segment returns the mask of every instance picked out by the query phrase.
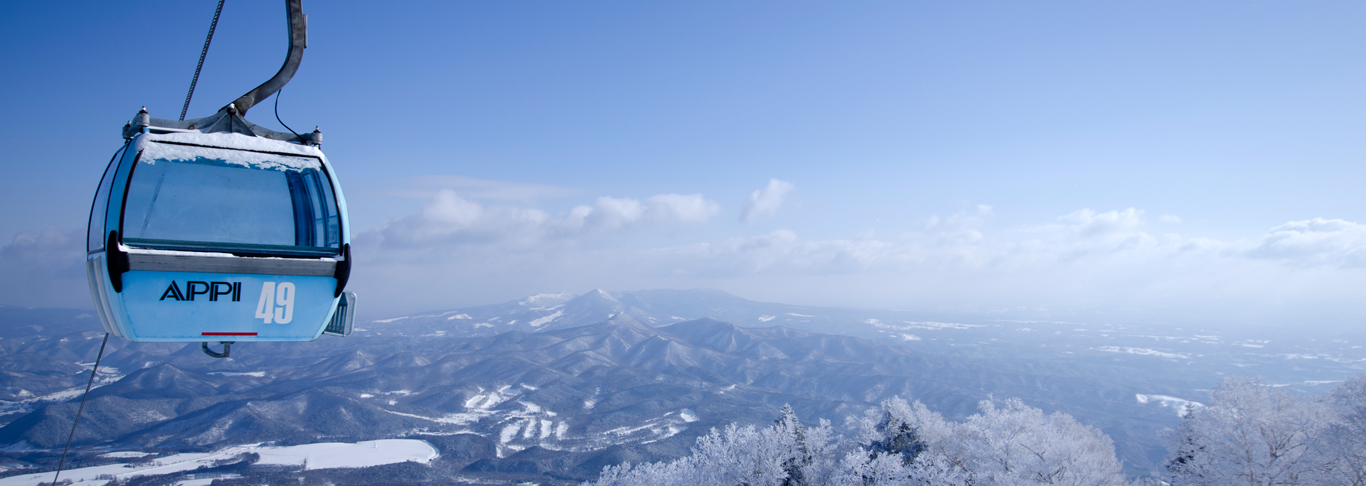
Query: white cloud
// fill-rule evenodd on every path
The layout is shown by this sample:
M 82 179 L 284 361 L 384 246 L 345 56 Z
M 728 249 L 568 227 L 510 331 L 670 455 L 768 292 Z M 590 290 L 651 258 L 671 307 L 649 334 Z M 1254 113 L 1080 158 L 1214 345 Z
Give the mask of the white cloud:
M 672 222 L 689 223 L 702 223 L 717 215 L 720 210 L 719 204 L 705 199 L 701 194 L 682 195 L 676 194 L 664 194 L 650 197 L 648 200 L 651 219 L 657 222 L 666 223 Z
M 429 199 L 442 189 L 454 190 L 466 198 L 477 200 L 534 200 L 570 197 L 578 195 L 577 191 L 568 188 L 546 184 L 491 180 L 455 175 L 426 175 L 409 180 L 403 189 L 386 191 L 381 194 L 393 196 Z
M 585 230 L 596 232 L 609 232 L 645 223 L 658 224 L 689 223 L 700 223 L 705 222 L 718 213 L 720 208 L 716 203 L 705 199 L 701 194 L 684 195 L 674 194 L 663 194 L 647 198 L 646 203 L 630 198 L 599 197 L 593 206 L 577 206 L 555 223 L 566 230 L 573 231 Z
M 592 206 L 580 205 L 557 217 L 541 209 L 503 206 L 488 206 L 462 197 L 452 190 L 444 189 L 437 192 L 418 213 L 390 221 L 371 233 L 359 236 L 358 240 L 378 240 L 386 247 L 418 247 L 468 244 L 509 243 L 524 246 L 537 244 L 549 238 L 561 238 L 590 233 L 607 233 L 647 224 L 692 224 L 705 222 L 719 212 L 719 205 L 698 194 L 687 195 L 667 194 L 652 196 L 644 202 L 631 198 L 599 197 Z
M 85 229 L 63 230 L 55 226 L 50 226 L 42 230 L 20 232 L 11 243 L 0 248 L 0 304 L 24 306 L 50 306 L 83 308 L 92 306 L 84 268 L 85 258 Z
M 1042 224 L 1006 227 L 994 222 L 991 207 L 972 207 L 948 216 L 931 217 L 925 225 L 903 232 L 869 232 L 846 238 L 805 238 L 790 229 L 715 238 L 715 228 L 682 236 L 642 230 L 651 227 L 707 221 L 720 209 L 700 195 L 665 195 L 640 199 L 604 197 L 558 215 L 536 210 L 480 205 L 449 193 L 432 199 L 423 210 L 368 234 L 384 243 L 383 250 L 372 245 L 358 255 L 357 284 L 380 305 L 396 308 L 446 306 L 492 302 L 550 289 L 718 288 L 756 299 L 819 305 L 966 310 L 1048 309 L 1107 313 L 1108 318 L 1140 318 L 1141 310 L 1159 310 L 1144 316 L 1175 320 L 1253 321 L 1275 315 L 1302 318 L 1307 312 L 1348 312 L 1360 297 L 1353 295 L 1366 233 L 1366 225 L 1336 220 L 1306 220 L 1279 226 L 1256 238 L 1228 241 L 1159 232 L 1141 209 L 1074 211 Z
M 1143 211 L 1132 208 L 1121 211 L 1096 212 L 1088 207 L 1056 218 L 1057 223 L 1032 227 L 1025 232 L 1030 236 L 1013 244 L 1012 253 L 1022 260 L 1051 264 L 1057 261 L 1070 261 L 1123 253 L 1132 258 L 1164 251 L 1171 251 L 1171 241 L 1164 241 L 1145 231 L 1147 225 Z
M 591 207 L 583 206 L 576 207 L 572 213 L 578 220 L 578 215 L 582 215 L 583 224 L 578 226 L 601 231 L 616 230 L 637 223 L 645 213 L 646 207 L 637 200 L 630 198 L 615 198 L 604 196 L 597 199 L 595 205 Z
M 487 207 L 459 196 L 453 190 L 445 189 L 438 192 L 418 213 L 389 222 L 374 232 L 378 235 L 362 235 L 359 239 L 378 236 L 386 247 L 416 247 L 449 244 L 474 244 L 507 241 L 528 243 L 540 239 L 546 231 L 546 223 L 551 219 L 547 212 L 536 209 L 505 207 Z
M 1257 244 L 1245 253 L 1250 257 L 1289 261 L 1307 265 L 1327 265 L 1345 267 L 1366 267 L 1366 225 L 1338 219 L 1314 218 L 1307 220 L 1289 222 L 1271 229 Z
M 791 183 L 776 179 L 771 179 L 766 187 L 755 191 L 751 194 L 741 214 L 741 220 L 747 223 L 751 223 L 760 216 L 775 214 L 781 207 L 784 201 L 784 196 L 796 187 Z

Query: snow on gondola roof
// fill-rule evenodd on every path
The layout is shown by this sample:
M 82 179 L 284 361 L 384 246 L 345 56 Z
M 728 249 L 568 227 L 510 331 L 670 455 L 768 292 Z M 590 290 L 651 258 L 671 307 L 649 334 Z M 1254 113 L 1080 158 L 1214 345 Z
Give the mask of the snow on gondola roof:
M 323 153 L 316 147 L 237 133 L 206 133 L 195 131 L 177 131 L 160 133 L 152 132 L 145 134 L 145 139 L 149 141 L 162 141 L 233 149 L 294 154 L 315 157 L 320 157 Z
M 192 161 L 198 158 L 219 160 L 229 164 L 276 170 L 321 169 L 319 158 L 321 151 L 312 147 L 234 133 L 187 133 L 146 134 L 147 141 L 142 148 L 144 152 L 141 162 L 154 165 L 158 160 L 181 161 Z M 286 155 L 280 152 L 298 154 L 302 156 Z

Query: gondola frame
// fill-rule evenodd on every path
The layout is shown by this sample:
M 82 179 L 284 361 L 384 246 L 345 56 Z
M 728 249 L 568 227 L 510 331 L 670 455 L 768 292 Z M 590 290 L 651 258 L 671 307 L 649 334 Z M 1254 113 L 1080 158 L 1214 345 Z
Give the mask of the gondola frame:
M 206 134 L 193 130 L 141 126 L 107 168 L 91 207 L 86 268 L 97 313 L 106 332 L 137 342 L 270 341 L 310 341 L 319 337 L 329 327 L 348 330 L 355 295 L 342 295 L 350 269 L 350 229 L 346 201 L 332 165 L 318 147 L 238 134 Z M 272 147 L 288 154 L 318 159 L 331 189 L 338 217 L 339 249 L 334 257 L 302 258 L 283 255 L 245 255 L 216 252 L 171 252 L 143 249 L 125 244 L 121 237 L 123 213 L 131 176 L 146 145 L 165 137 L 213 140 L 205 148 L 256 151 Z M 289 293 L 291 317 L 285 325 L 242 316 L 248 311 L 259 317 L 267 289 L 280 288 L 281 296 Z M 179 285 L 215 283 L 214 293 L 225 289 L 229 298 L 192 301 L 195 287 L 188 298 L 166 300 L 162 287 L 169 293 L 166 282 Z M 339 304 L 345 299 L 352 304 L 339 314 Z M 206 266 L 229 271 L 198 271 Z M 285 293 L 280 284 L 288 284 L 293 291 Z

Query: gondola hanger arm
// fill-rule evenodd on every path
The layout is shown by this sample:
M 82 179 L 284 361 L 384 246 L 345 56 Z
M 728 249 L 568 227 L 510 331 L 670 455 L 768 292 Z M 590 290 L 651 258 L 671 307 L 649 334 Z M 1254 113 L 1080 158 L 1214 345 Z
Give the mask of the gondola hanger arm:
M 287 18 L 289 26 L 289 48 L 287 58 L 278 72 L 271 78 L 247 93 L 230 103 L 239 116 L 244 116 L 249 109 L 272 95 L 285 86 L 296 72 L 301 62 L 304 50 L 307 46 L 307 18 L 302 12 L 302 0 L 286 0 L 287 12 Z M 224 112 L 229 108 L 225 105 Z

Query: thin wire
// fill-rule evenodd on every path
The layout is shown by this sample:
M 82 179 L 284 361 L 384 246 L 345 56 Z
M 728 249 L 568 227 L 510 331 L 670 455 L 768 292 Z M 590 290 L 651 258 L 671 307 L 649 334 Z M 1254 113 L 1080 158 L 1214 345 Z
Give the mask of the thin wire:
M 74 421 L 72 429 L 62 455 L 52 483 L 54 485 L 58 484 L 58 479 L 63 468 L 65 459 L 76 430 L 85 403 L 92 386 L 110 333 L 106 333 L 103 340 L 86 389 L 81 401 Z
M 193 77 L 179 120 L 184 120 L 205 59 L 225 0 L 219 0 L 214 16 Z
M 280 118 L 278 111 L 278 106 L 280 94 L 283 90 L 281 87 L 276 93 L 275 101 L 274 106 L 275 115 L 278 122 L 298 138 L 302 142 L 303 140 L 301 136 L 291 128 L 286 125 Z

